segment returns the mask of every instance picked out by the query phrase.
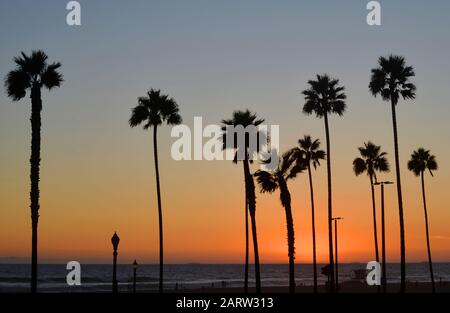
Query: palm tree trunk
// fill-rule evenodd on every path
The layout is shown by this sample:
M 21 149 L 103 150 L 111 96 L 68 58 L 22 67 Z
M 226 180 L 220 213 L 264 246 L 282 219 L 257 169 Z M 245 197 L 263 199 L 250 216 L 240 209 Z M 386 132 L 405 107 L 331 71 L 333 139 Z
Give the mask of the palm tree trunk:
M 406 267 L 405 244 L 405 237 L 404 220 L 403 211 L 402 192 L 401 187 L 400 166 L 397 129 L 396 114 L 395 106 L 396 104 L 392 99 L 391 101 L 392 117 L 393 122 L 394 144 L 396 169 L 397 194 L 398 198 L 399 215 L 400 227 L 400 250 L 401 264 L 401 292 L 404 293 L 406 288 Z
M 256 221 L 256 202 L 255 187 L 253 177 L 250 172 L 248 159 L 246 158 L 244 161 L 244 167 L 246 180 L 248 188 L 247 189 L 248 203 L 251 222 L 252 234 L 254 251 L 255 275 L 255 281 L 256 293 L 260 293 L 261 291 L 260 268 L 259 257 L 257 236 Z
M 285 180 L 280 178 L 279 181 L 280 191 L 280 195 L 281 201 L 285 209 L 287 230 L 288 247 L 289 267 L 289 293 L 295 293 L 295 239 L 293 218 L 292 214 L 291 205 L 291 199 L 289 191 Z
M 333 248 L 333 243 L 332 220 L 333 215 L 332 212 L 332 195 L 331 172 L 331 166 L 330 145 L 330 141 L 328 119 L 328 114 L 325 114 L 324 117 L 326 136 L 327 161 L 327 174 L 328 196 L 328 226 L 329 248 L 329 264 L 330 270 L 329 268 L 330 274 L 330 292 L 334 293 L 335 289 L 334 267 Z
M 422 170 L 421 177 L 422 189 L 423 201 L 425 218 L 426 230 L 427 249 L 429 264 L 431 280 L 432 284 L 432 292 L 435 293 L 435 284 L 433 270 L 431 252 L 429 236 L 428 217 L 427 213 L 426 200 L 425 192 L 424 177 L 424 173 Z
M 31 184 L 30 195 L 30 203 L 32 226 L 32 242 L 31 265 L 31 293 L 37 293 L 37 273 L 38 251 L 38 229 L 39 209 L 40 209 L 39 200 L 40 162 L 41 126 L 41 117 L 42 103 L 40 86 L 36 84 L 32 87 L 31 94 L 32 110 L 30 119 L 32 132 L 30 164 L 30 180 Z
M 244 284 L 244 292 L 248 294 L 248 283 L 249 263 L 249 237 L 248 216 L 248 203 L 247 190 L 245 193 L 245 263 Z M 245 188 L 247 189 L 245 177 L 246 173 L 245 168 L 245 164 L 244 166 L 244 176 Z
M 376 205 L 375 198 L 375 194 L 373 182 L 373 176 L 371 173 L 370 175 L 371 192 L 372 200 L 373 218 L 374 232 L 374 236 L 375 254 L 376 262 L 380 263 L 379 255 L 378 244 L 377 225 Z M 377 286 L 377 292 L 380 292 L 381 290 L 380 286 Z
M 337 226 L 338 228 L 337 221 L 339 220 L 335 219 L 334 218 L 335 232 L 335 268 L 336 288 L 336 292 L 340 291 L 339 290 L 339 286 L 338 271 L 338 233 Z
M 314 293 L 318 293 L 317 280 L 317 269 L 316 248 L 316 243 L 315 222 L 315 218 L 314 197 L 312 175 L 311 170 L 310 163 L 308 163 L 308 171 L 309 177 L 310 191 L 311 201 L 312 223 L 312 228 L 313 250 L 313 265 L 314 287 Z
M 379 262 L 378 240 L 377 233 L 377 221 L 376 210 L 375 195 L 373 181 L 373 175 L 370 175 L 371 193 L 372 199 L 373 219 L 374 232 L 375 256 L 377 262 Z
M 387 285 L 387 279 L 386 274 L 387 276 L 386 265 L 386 259 L 385 232 L 385 215 L 384 194 L 384 185 L 382 182 L 381 187 L 381 208 L 382 228 L 382 277 L 383 293 L 386 293 Z
M 164 265 L 163 258 L 163 224 L 162 209 L 161 200 L 160 183 L 159 168 L 158 163 L 157 140 L 157 127 L 155 124 L 153 135 L 154 152 L 155 170 L 156 177 L 157 197 L 158 207 L 159 229 L 159 292 L 162 293 L 163 291 L 163 263 Z

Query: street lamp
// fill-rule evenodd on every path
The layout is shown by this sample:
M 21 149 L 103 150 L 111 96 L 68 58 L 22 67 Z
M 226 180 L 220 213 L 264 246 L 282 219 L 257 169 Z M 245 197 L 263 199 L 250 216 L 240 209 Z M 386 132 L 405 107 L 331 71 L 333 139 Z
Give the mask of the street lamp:
M 337 221 L 344 219 L 341 217 L 336 217 L 331 219 L 334 221 L 335 227 L 335 277 L 336 287 L 336 291 L 338 291 L 338 269 L 338 240 L 337 233 L 338 235 L 337 226 Z
M 136 284 L 137 272 L 138 264 L 136 260 L 134 260 L 133 265 L 133 293 L 136 293 Z
M 117 234 L 116 232 L 115 232 L 111 239 L 111 240 L 113 247 L 113 282 L 112 290 L 113 294 L 117 294 L 118 292 L 118 284 L 116 274 L 117 258 L 118 252 L 117 254 L 118 245 L 120 241 L 120 239 Z
M 387 284 L 386 277 L 386 263 L 385 242 L 385 215 L 384 194 L 384 185 L 387 184 L 393 184 L 393 182 L 389 181 L 384 181 L 380 182 L 377 182 L 373 184 L 376 185 L 380 185 L 381 187 L 381 203 L 382 231 L 382 282 L 383 292 L 386 293 Z

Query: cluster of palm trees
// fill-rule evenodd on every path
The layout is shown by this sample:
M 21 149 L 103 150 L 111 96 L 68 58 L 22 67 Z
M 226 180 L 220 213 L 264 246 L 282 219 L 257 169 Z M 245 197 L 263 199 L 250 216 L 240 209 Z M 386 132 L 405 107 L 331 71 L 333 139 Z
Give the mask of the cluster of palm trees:
M 322 160 L 326 160 L 328 197 L 327 202 L 330 285 L 328 290 L 335 291 L 332 225 L 333 211 L 331 157 L 331 143 L 329 127 L 329 118 L 332 114 L 343 115 L 346 109 L 346 96 L 344 87 L 340 85 L 339 80 L 326 75 L 317 75 L 315 79 L 307 82 L 308 86 L 302 93 L 304 97 L 303 113 L 310 115 L 314 113 L 318 118 L 323 118 L 325 127 L 326 151 L 320 149 L 320 141 L 307 135 L 298 140 L 298 145 L 281 155 L 276 169 L 271 171 L 261 170 L 251 173 L 250 165 L 253 159 L 249 152 L 249 133 L 243 146 L 226 147 L 227 137 L 235 134 L 228 133 L 227 126 L 259 126 L 265 121 L 249 110 L 233 112 L 232 118 L 222 120 L 223 128 L 223 149 L 234 149 L 236 154 L 244 152 L 243 164 L 245 188 L 245 235 L 246 239 L 244 289 L 248 292 L 249 252 L 249 215 L 253 242 L 255 281 L 256 292 L 261 292 L 261 283 L 256 220 L 256 202 L 255 179 L 262 193 L 272 193 L 278 190 L 281 203 L 286 217 L 289 269 L 289 292 L 295 292 L 295 244 L 294 221 L 291 208 L 291 195 L 287 183 L 299 174 L 307 171 L 309 180 L 312 223 L 314 293 L 318 291 L 317 276 L 315 213 L 312 168 L 316 169 Z M 5 79 L 5 86 L 9 97 L 14 101 L 21 100 L 30 90 L 31 106 L 31 128 L 32 132 L 30 166 L 30 204 L 32 225 L 31 292 L 37 292 L 37 232 L 39 213 L 39 188 L 41 112 L 42 108 L 41 89 L 44 87 L 50 90 L 61 85 L 64 77 L 57 71 L 61 63 L 47 63 L 48 56 L 43 51 L 33 51 L 29 56 L 24 53 L 13 59 L 17 67 L 8 73 Z M 401 290 L 405 292 L 406 270 L 403 208 L 396 115 L 396 106 L 401 97 L 406 100 L 415 98 L 416 86 L 409 80 L 415 75 L 412 67 L 407 65 L 402 56 L 379 57 L 378 67 L 373 69 L 369 89 L 373 96 L 381 95 L 382 99 L 391 103 L 393 127 L 397 193 L 400 222 Z M 132 127 L 143 125 L 144 130 L 153 129 L 154 156 L 159 226 L 159 292 L 163 291 L 164 258 L 163 249 L 163 215 L 158 158 L 157 129 L 164 124 L 176 125 L 182 122 L 177 102 L 159 90 L 150 89 L 146 96 L 138 98 L 138 104 L 133 110 L 128 124 Z M 367 173 L 371 187 L 374 236 L 375 258 L 379 261 L 377 230 L 377 219 L 374 186 L 377 182 L 377 173 L 389 172 L 389 165 L 385 152 L 381 152 L 381 147 L 369 141 L 359 148 L 360 156 L 353 161 L 353 168 L 356 175 Z M 411 159 L 408 163 L 408 169 L 421 179 L 426 228 L 427 248 L 433 291 L 435 291 L 429 236 L 424 177 L 427 169 L 432 176 L 437 167 L 435 157 L 427 150 L 421 148 L 411 154 Z M 237 155 L 234 162 L 238 162 Z

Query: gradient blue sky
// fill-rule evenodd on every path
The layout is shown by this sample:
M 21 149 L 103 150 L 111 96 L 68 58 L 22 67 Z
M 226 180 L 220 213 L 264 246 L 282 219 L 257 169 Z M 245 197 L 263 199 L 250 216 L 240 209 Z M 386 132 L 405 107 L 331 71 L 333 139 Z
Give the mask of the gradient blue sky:
M 281 125 L 281 150 L 291 147 L 306 132 L 324 140 L 323 121 L 301 114 L 301 91 L 315 74 L 326 72 L 340 79 L 347 89 L 348 111 L 343 118 L 331 118 L 336 212 L 347 217 L 348 233 L 344 231 L 343 261 L 366 260 L 373 253 L 364 245 L 371 241 L 368 184 L 363 177 L 354 178 L 350 165 L 357 152 L 356 148 L 369 139 L 380 145 L 392 156 L 393 151 L 390 112 L 387 104 L 370 96 L 368 89 L 371 68 L 376 66 L 378 57 L 392 53 L 403 55 L 416 70 L 417 100 L 398 104 L 402 165 L 412 151 L 422 145 L 434 152 L 440 164 L 440 172 L 429 184 L 432 231 L 439 260 L 450 260 L 450 220 L 448 187 L 450 183 L 449 159 L 450 39 L 450 1 L 382 0 L 382 26 L 372 28 L 366 24 L 366 0 L 314 1 L 82 1 L 82 27 L 66 26 L 66 1 L 16 1 L 0 2 L 0 77 L 13 68 L 12 58 L 23 50 L 44 49 L 52 61 L 62 61 L 65 84 L 50 94 L 44 91 L 42 191 L 42 256 L 51 259 L 78 253 L 91 261 L 109 259 L 109 235 L 115 229 L 120 229 L 130 248 L 123 253 L 132 260 L 137 253 L 143 254 L 148 262 L 156 260 L 156 222 L 150 134 L 127 126 L 130 110 L 149 87 L 160 88 L 177 100 L 186 125 L 192 124 L 193 116 L 203 116 L 206 123 L 217 123 L 238 108 L 255 111 L 269 123 Z M 170 143 L 169 128 L 161 132 L 161 163 L 166 200 L 169 261 L 241 261 L 242 229 L 230 230 L 229 225 L 241 225 L 242 169 L 227 163 L 196 162 L 177 163 L 169 159 Z M 0 93 L 0 234 L 0 255 L 28 255 L 29 214 L 27 209 L 29 140 L 29 99 L 12 104 L 2 89 Z M 283 218 L 277 196 L 259 196 L 262 258 L 273 261 L 284 260 L 285 250 Z M 422 216 L 417 180 L 402 167 L 406 201 L 412 212 L 406 216 L 412 260 L 425 260 Z M 300 198 L 294 200 L 298 216 L 299 246 L 309 245 L 309 207 L 306 182 L 302 180 L 292 184 L 292 189 L 303 190 Z M 326 256 L 325 225 L 325 166 L 317 172 L 319 217 L 320 243 Z M 392 254 L 396 256 L 398 231 L 395 198 L 388 198 L 392 208 Z M 212 238 L 197 249 L 179 244 L 186 238 L 192 243 L 202 241 L 206 234 Z M 209 210 L 226 191 L 233 195 L 221 201 L 222 211 Z M 310 253 L 299 248 L 300 261 Z M 210 221 L 223 220 L 223 228 Z M 84 225 L 83 236 L 75 225 Z M 68 240 L 75 245 L 67 248 Z

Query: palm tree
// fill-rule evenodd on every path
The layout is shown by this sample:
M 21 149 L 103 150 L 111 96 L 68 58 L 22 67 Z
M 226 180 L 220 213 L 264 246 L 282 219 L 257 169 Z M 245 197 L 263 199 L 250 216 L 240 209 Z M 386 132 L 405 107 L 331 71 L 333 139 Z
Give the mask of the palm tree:
M 30 117 L 32 135 L 31 142 L 30 173 L 30 181 L 31 185 L 30 194 L 30 203 L 32 226 L 32 242 L 31 265 L 31 292 L 36 294 L 37 290 L 38 227 L 39 211 L 40 207 L 39 200 L 40 163 L 41 127 L 41 115 L 42 107 L 41 90 L 43 86 L 49 90 L 55 87 L 59 87 L 63 81 L 63 77 L 57 70 L 62 65 L 58 62 L 49 64 L 47 62 L 48 57 L 42 50 L 32 51 L 31 55 L 26 55 L 23 51 L 19 57 L 13 58 L 16 68 L 8 73 L 5 79 L 5 86 L 9 97 L 14 101 L 18 101 L 26 96 L 26 91 L 29 90 L 31 101 L 31 119 Z
M 373 218 L 374 233 L 375 255 L 376 261 L 379 262 L 378 238 L 377 233 L 377 229 L 376 206 L 375 199 L 374 184 L 377 180 L 376 172 L 389 172 L 389 164 L 386 158 L 386 152 L 380 152 L 381 147 L 376 145 L 369 141 L 370 142 L 364 143 L 364 147 L 359 147 L 358 149 L 361 156 L 354 159 L 353 164 L 353 169 L 356 176 L 357 176 L 366 172 L 369 177 L 371 189 Z
M 330 139 L 328 115 L 333 113 L 341 116 L 344 114 L 346 107 L 345 101 L 346 97 L 343 86 L 339 86 L 339 80 L 330 78 L 327 74 L 322 75 L 317 75 L 316 80 L 308 80 L 309 88 L 305 90 L 301 93 L 305 96 L 305 103 L 303 107 L 303 113 L 309 115 L 314 112 L 318 118 L 324 118 L 326 138 L 327 168 L 328 202 L 328 226 L 329 248 L 330 285 L 330 291 L 335 292 L 334 266 L 333 249 L 332 216 L 333 218 L 332 205 L 332 190 L 331 167 Z
M 437 170 L 438 166 L 434 155 L 431 155 L 429 150 L 425 150 L 424 148 L 420 148 L 412 153 L 411 158 L 408 162 L 408 169 L 413 172 L 415 176 L 421 176 L 422 193 L 425 219 L 426 232 L 427 248 L 429 264 L 431 280 L 432 284 L 432 292 L 435 293 L 435 284 L 433 272 L 431 252 L 429 236 L 428 216 L 427 211 L 425 192 L 424 173 L 427 169 L 433 177 L 433 171 Z
M 178 112 L 179 112 L 178 105 L 175 100 L 167 95 L 161 94 L 160 90 L 151 89 L 147 92 L 147 96 L 141 97 L 138 98 L 138 105 L 132 109 L 132 113 L 128 123 L 132 128 L 143 123 L 143 129 L 146 130 L 149 128 L 153 127 L 153 144 L 156 182 L 157 192 L 157 197 L 159 224 L 159 293 L 163 292 L 163 223 L 161 198 L 159 168 L 158 164 L 157 131 L 158 127 L 164 123 L 168 125 L 177 125 L 181 123 L 182 119 Z
M 234 127 L 241 126 L 245 128 L 253 126 L 256 127 L 263 123 L 265 119 L 258 119 L 256 114 L 252 113 L 248 110 L 245 111 L 234 111 L 231 119 L 226 119 L 222 120 L 223 128 L 222 126 L 223 134 L 222 138 L 224 149 L 233 149 L 236 151 L 234 161 L 236 164 L 239 159 L 237 155 L 244 154 L 243 166 L 245 186 L 246 210 L 245 214 L 246 232 L 246 254 L 245 277 L 245 292 L 248 288 L 248 214 L 250 214 L 254 252 L 255 272 L 255 285 L 257 294 L 261 292 L 260 267 L 258 247 L 256 221 L 256 203 L 255 186 L 252 174 L 251 174 L 249 165 L 252 161 L 252 156 L 248 155 L 251 153 L 250 148 L 249 136 L 252 135 L 260 136 L 259 132 L 255 134 L 245 133 L 245 147 L 238 145 L 237 135 L 234 131 Z M 226 140 L 232 136 L 234 137 L 233 146 L 228 146 Z
M 325 150 L 320 150 L 320 143 L 319 139 L 312 140 L 310 135 L 305 135 L 304 138 L 298 140 L 299 145 L 300 146 L 292 149 L 293 153 L 293 157 L 296 159 L 297 163 L 305 164 L 308 170 L 311 202 L 312 222 L 313 255 L 313 262 L 314 284 L 314 291 L 316 294 L 318 290 L 317 281 L 317 270 L 316 247 L 315 218 L 314 194 L 312 177 L 311 164 L 316 170 L 320 164 L 320 160 L 324 160 L 326 156 Z
M 254 175 L 256 177 L 257 181 L 260 186 L 261 192 L 266 193 L 266 192 L 271 193 L 278 189 L 280 190 L 280 201 L 285 210 L 287 230 L 289 266 L 289 293 L 295 293 L 295 241 L 294 226 L 291 207 L 291 196 L 287 185 L 287 181 L 293 178 L 305 169 L 305 164 L 297 163 L 299 162 L 294 163 L 295 160 L 292 156 L 292 151 L 289 151 L 281 157 L 277 167 L 273 172 L 270 172 L 262 170 L 258 170 Z
M 397 127 L 396 114 L 396 106 L 401 96 L 404 100 L 415 99 L 416 86 L 409 79 L 415 76 L 413 67 L 406 65 L 405 57 L 399 56 L 391 55 L 388 57 L 380 57 L 378 61 L 379 67 L 372 69 L 371 80 L 369 86 L 369 90 L 375 98 L 379 93 L 384 101 L 390 101 L 392 114 L 394 142 L 397 187 L 397 192 L 400 226 L 401 281 L 401 292 L 404 292 L 406 287 L 406 271 L 405 236 L 401 182 Z

